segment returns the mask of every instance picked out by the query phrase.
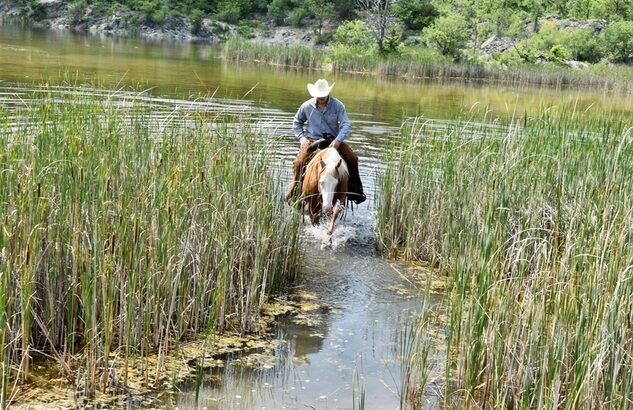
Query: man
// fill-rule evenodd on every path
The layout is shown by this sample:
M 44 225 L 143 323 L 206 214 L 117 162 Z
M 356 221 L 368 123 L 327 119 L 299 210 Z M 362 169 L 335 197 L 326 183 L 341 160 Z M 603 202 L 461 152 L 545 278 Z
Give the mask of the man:
M 335 148 L 347 163 L 350 175 L 348 198 L 358 204 L 366 201 L 358 169 L 358 158 L 347 144 L 343 142 L 350 132 L 351 127 L 345 107 L 341 101 L 329 95 L 334 85 L 329 85 L 325 79 L 319 79 L 313 84 L 307 84 L 308 91 L 312 97 L 301 105 L 294 118 L 293 125 L 295 137 L 301 144 L 301 148 L 293 163 L 293 179 L 288 188 L 285 199 L 290 202 L 297 197 L 301 189 L 299 185 L 303 170 L 309 161 L 313 153 L 310 147 L 313 142 L 322 139 L 329 141 L 329 147 Z

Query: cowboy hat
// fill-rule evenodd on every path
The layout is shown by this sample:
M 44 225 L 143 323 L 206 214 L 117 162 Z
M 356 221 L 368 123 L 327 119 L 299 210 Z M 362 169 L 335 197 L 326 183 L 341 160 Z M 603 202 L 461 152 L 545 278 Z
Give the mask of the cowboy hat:
M 310 83 L 307 84 L 308 91 L 312 97 L 319 98 L 328 96 L 333 88 L 335 83 L 331 85 L 328 84 L 327 80 L 323 79 L 318 79 L 314 84 Z

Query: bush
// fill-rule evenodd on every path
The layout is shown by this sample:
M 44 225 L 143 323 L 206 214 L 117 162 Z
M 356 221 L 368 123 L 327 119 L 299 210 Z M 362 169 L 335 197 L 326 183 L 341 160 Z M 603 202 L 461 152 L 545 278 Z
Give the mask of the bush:
M 340 45 L 345 45 L 351 47 L 356 47 L 368 49 L 372 47 L 375 43 L 373 31 L 370 28 L 366 23 L 360 20 L 354 20 L 350 21 L 346 21 L 338 27 L 334 35 L 335 41 Z
M 603 32 L 607 54 L 616 62 L 625 62 L 623 63 L 633 62 L 633 21 L 620 21 L 608 25 Z
M 567 60 L 571 59 L 572 53 L 564 45 L 556 44 L 550 49 L 547 55 L 548 60 L 552 62 L 558 63 L 562 63 Z
M 534 49 L 539 51 L 543 54 L 547 54 L 554 46 L 568 43 L 569 34 L 565 31 L 559 30 L 554 22 L 546 21 L 542 25 L 538 33 L 534 35 L 530 38 L 530 44 Z
M 537 54 L 534 49 L 527 45 L 520 43 L 510 50 L 506 52 L 493 55 L 494 60 L 498 62 L 499 64 L 508 66 L 525 64 L 523 63 L 533 64 L 536 62 L 536 58 Z
M 601 36 L 597 36 L 593 29 L 578 29 L 570 31 L 567 40 L 566 47 L 570 50 L 572 58 L 579 61 L 585 61 L 591 63 L 598 63 L 605 55 L 605 47 L 603 39 Z
M 400 55 L 404 52 L 403 37 L 403 33 L 393 26 L 389 31 L 389 33 L 385 36 L 383 46 L 383 50 L 385 54 L 389 54 Z
M 448 14 L 450 15 L 440 17 L 435 20 L 432 25 L 422 30 L 423 38 L 427 45 L 437 50 L 442 54 L 457 59 L 461 58 L 461 49 L 464 48 L 469 37 L 469 26 L 466 20 L 463 16 L 456 14 Z
M 308 15 L 307 10 L 301 6 L 290 11 L 290 13 L 288 17 L 288 20 L 289 24 L 295 27 L 299 27 L 302 26 L 304 20 Z

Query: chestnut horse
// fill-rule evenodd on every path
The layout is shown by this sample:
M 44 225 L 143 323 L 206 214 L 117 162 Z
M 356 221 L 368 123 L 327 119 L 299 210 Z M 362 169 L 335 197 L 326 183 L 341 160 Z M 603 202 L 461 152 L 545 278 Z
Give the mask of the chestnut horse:
M 342 208 L 346 202 L 348 188 L 349 174 L 347 165 L 336 149 L 331 147 L 320 151 L 313 157 L 307 165 L 302 185 L 302 196 L 312 224 L 316 226 L 322 213 L 326 215 L 329 221 L 327 231 L 329 238 L 326 244 L 330 244 L 335 222 Z

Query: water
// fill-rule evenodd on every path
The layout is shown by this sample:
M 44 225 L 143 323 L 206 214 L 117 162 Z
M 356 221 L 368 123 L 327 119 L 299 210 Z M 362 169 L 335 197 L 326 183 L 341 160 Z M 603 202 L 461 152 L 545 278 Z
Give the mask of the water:
M 235 409 L 289 409 L 306 408 L 329 409 L 352 408 L 352 395 L 358 399 L 363 389 L 367 409 L 399 409 L 401 387 L 402 329 L 421 314 L 423 304 L 419 294 L 401 274 L 406 268 L 377 257 L 373 238 L 371 213 L 362 207 L 341 224 L 335 234 L 333 249 L 322 248 L 323 228 L 306 228 L 304 232 L 306 244 L 307 258 L 303 276 L 297 285 L 299 290 L 308 291 L 316 296 L 318 302 L 329 307 L 296 321 L 291 318 L 282 318 L 273 329 L 273 337 L 278 341 L 272 358 L 262 367 L 251 367 L 243 358 L 249 354 L 235 356 L 237 360 L 208 373 L 197 400 L 193 383 L 185 387 L 185 392 L 169 403 L 175 408 Z M 435 408 L 436 397 L 428 395 L 426 408 Z
M 419 113 L 429 128 L 441 133 L 454 125 L 456 116 L 470 120 L 475 133 L 481 117 L 493 122 L 502 136 L 515 129 L 502 125 L 519 116 L 536 112 L 543 106 L 556 110 L 569 105 L 582 115 L 633 114 L 633 99 L 593 92 L 517 89 L 506 86 L 469 86 L 461 84 L 425 84 L 315 71 L 300 71 L 245 64 L 233 65 L 223 62 L 221 48 L 205 45 L 143 42 L 131 39 L 115 39 L 28 30 L 0 25 L 0 105 L 11 115 L 19 104 L 35 104 L 45 98 L 61 101 L 62 94 L 71 94 L 88 101 L 125 106 L 133 101 L 151 109 L 153 124 L 160 130 L 176 113 L 199 112 L 244 114 L 252 126 L 277 145 L 279 169 L 289 177 L 290 163 L 297 148 L 291 129 L 293 113 L 308 96 L 306 84 L 322 77 L 336 83 L 333 94 L 346 103 L 354 129 L 348 141 L 359 156 L 361 176 L 369 199 L 338 224 L 331 249 L 321 248 L 325 228 L 305 227 L 306 265 L 297 289 L 311 292 L 327 309 L 320 310 L 306 323 L 282 317 L 271 331 L 277 343 L 272 357 L 260 368 L 243 365 L 245 356 L 236 355 L 223 367 L 209 370 L 197 398 L 192 384 L 181 385 L 182 392 L 165 401 L 167 407 L 223 409 L 287 408 L 348 409 L 364 390 L 366 408 L 398 409 L 400 401 L 402 351 L 400 346 L 403 327 L 422 312 L 423 299 L 405 278 L 408 270 L 376 255 L 374 230 L 376 177 L 382 168 L 381 155 L 385 148 L 398 137 L 400 124 Z M 429 391 L 425 407 L 434 409 L 437 395 Z M 441 352 L 434 352 L 435 362 L 441 363 Z M 40 88 L 42 83 L 54 84 L 55 88 Z M 440 309 L 435 298 L 430 308 Z

